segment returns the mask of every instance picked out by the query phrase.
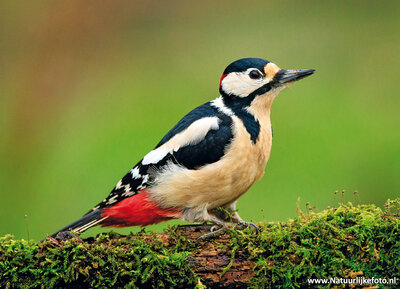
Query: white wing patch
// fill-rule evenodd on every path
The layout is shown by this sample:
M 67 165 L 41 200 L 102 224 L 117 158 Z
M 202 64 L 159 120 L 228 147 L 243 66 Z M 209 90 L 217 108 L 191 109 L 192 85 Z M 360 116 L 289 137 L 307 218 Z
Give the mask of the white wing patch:
M 177 151 L 182 147 L 186 145 L 195 145 L 202 141 L 210 130 L 219 130 L 219 125 L 220 119 L 217 117 L 205 117 L 192 123 L 191 125 L 181 132 L 172 137 L 171 139 L 161 146 L 147 154 L 142 161 L 142 165 L 155 164 L 162 160 L 170 152 Z
M 138 179 L 142 177 L 142 176 L 139 171 L 139 169 L 140 168 L 136 167 L 130 170 L 133 180 L 134 179 Z
M 143 158 L 142 163 L 143 165 L 154 164 L 158 163 L 161 160 L 167 155 L 169 151 L 164 149 L 160 149 L 161 147 L 158 148 L 150 152 Z

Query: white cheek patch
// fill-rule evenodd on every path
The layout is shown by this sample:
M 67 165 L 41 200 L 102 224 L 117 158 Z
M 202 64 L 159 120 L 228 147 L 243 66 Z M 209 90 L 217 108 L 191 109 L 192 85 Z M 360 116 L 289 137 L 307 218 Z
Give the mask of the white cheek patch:
M 236 72 L 228 74 L 223 80 L 221 84 L 222 89 L 227 93 L 235 95 L 241 97 L 247 97 L 251 93 L 262 86 L 268 83 L 270 80 L 269 78 L 251 79 L 248 74 L 253 69 L 249 69 L 244 72 Z
M 187 128 L 173 137 L 167 142 L 158 148 L 152 151 L 145 156 L 142 161 L 142 165 L 155 164 L 162 160 L 168 153 L 172 153 L 174 151 L 178 151 L 182 147 L 186 145 L 195 145 L 202 141 L 210 130 L 218 130 L 220 121 L 218 117 L 205 117 L 194 122 Z

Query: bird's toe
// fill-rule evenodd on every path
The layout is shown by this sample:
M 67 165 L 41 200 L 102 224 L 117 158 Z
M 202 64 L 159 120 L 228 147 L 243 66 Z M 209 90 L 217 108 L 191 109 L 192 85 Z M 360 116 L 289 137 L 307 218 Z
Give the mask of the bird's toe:
M 213 225 L 212 227 L 211 225 L 210 232 L 213 232 L 219 229 L 221 227 L 218 225 Z
M 244 229 L 248 227 L 252 227 L 258 234 L 259 230 L 259 229 L 257 225 L 253 223 L 244 221 L 242 221 L 238 223 L 237 226 L 238 229 Z
M 196 243 L 199 243 L 201 241 L 216 238 L 222 235 L 227 231 L 227 227 L 223 227 L 219 229 L 218 230 L 207 233 L 202 235 L 196 239 Z

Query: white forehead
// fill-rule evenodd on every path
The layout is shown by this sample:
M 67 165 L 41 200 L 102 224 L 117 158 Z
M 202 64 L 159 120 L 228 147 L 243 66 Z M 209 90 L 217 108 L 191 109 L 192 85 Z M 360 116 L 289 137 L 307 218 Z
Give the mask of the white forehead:
M 252 79 L 249 76 L 249 72 L 253 70 L 257 70 L 264 75 L 259 69 L 255 68 L 250 68 L 245 71 L 241 72 L 234 72 L 230 73 L 222 80 L 221 85 L 222 89 L 228 94 L 233 94 L 240 97 L 246 97 L 255 90 L 269 82 L 272 79 L 268 78 Z

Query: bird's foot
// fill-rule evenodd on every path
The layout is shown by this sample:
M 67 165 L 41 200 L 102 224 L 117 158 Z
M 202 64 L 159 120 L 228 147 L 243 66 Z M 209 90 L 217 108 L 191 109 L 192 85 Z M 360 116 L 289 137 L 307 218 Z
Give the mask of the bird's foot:
M 209 239 L 216 238 L 222 235 L 228 230 L 228 226 L 224 226 L 216 230 L 215 231 L 215 227 L 219 227 L 215 225 L 211 227 L 211 232 L 207 233 L 202 235 L 196 239 L 196 243 L 198 243 L 201 241 L 207 240 Z
M 247 222 L 242 220 L 240 221 L 239 221 L 235 227 L 236 228 L 240 230 L 242 230 L 246 228 L 251 227 L 257 232 L 255 233 L 259 233 L 260 230 L 259 230 L 258 226 L 253 223 L 249 222 Z
M 219 225 L 213 225 L 212 227 L 211 225 L 210 232 L 213 232 L 219 229 L 220 228 L 222 227 Z
M 205 234 L 197 238 L 196 243 L 200 242 L 201 241 L 218 237 L 224 234 L 231 226 L 229 223 L 225 222 L 215 218 L 212 217 L 208 220 L 211 222 L 215 224 L 210 228 L 210 232 Z

